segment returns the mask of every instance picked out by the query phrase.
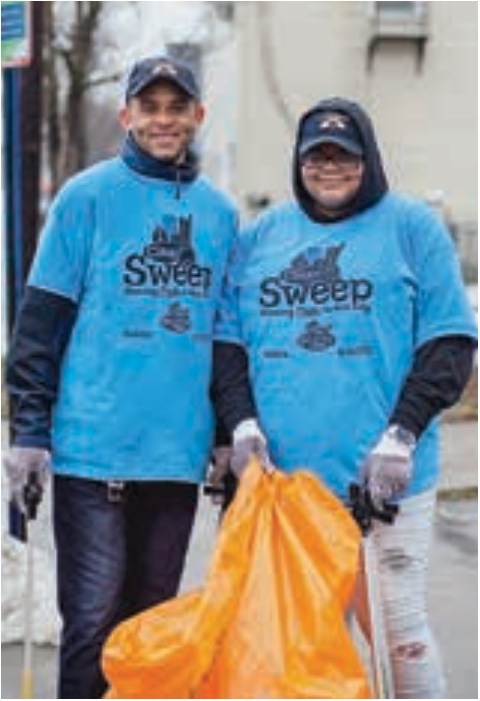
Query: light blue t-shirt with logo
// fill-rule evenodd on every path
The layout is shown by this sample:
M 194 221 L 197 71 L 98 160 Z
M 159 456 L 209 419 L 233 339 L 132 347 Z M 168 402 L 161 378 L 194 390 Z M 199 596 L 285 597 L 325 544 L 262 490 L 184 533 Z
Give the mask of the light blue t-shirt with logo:
M 69 298 L 78 304 L 78 314 L 62 364 L 58 398 L 53 413 L 52 441 L 54 470 L 59 473 L 98 479 L 152 479 L 202 481 L 212 443 L 213 418 L 209 397 L 214 316 L 230 247 L 236 230 L 236 213 L 233 205 L 202 176 L 187 184 L 178 184 L 143 176 L 127 167 L 120 157 L 104 162 L 72 178 L 59 193 L 49 213 L 28 283 Z
M 349 483 L 358 480 L 364 460 L 387 426 L 404 381 L 412 365 L 415 350 L 431 339 L 446 335 L 459 334 L 476 337 L 476 323 L 466 295 L 452 241 L 435 213 L 427 206 L 400 195 L 388 194 L 375 206 L 347 220 L 327 225 L 313 222 L 292 202 L 272 208 L 242 232 L 231 266 L 229 279 L 216 327 L 216 339 L 244 345 L 249 355 L 250 373 L 261 426 L 266 435 L 273 462 L 287 472 L 301 467 L 315 471 L 340 498 L 346 497 Z M 437 422 L 433 421 L 421 437 L 416 451 L 414 475 L 408 494 L 417 493 L 434 485 L 439 469 Z

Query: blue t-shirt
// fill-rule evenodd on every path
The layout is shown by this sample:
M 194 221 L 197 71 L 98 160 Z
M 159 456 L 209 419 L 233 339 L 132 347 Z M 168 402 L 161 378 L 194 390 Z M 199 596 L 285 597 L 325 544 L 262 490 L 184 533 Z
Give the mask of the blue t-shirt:
M 390 193 L 375 206 L 347 220 L 327 225 L 312 222 L 294 202 L 272 208 L 242 232 L 231 266 L 229 280 L 216 327 L 216 339 L 243 344 L 248 351 L 251 377 L 260 423 L 266 435 L 274 464 L 287 471 L 303 467 L 315 471 L 340 498 L 346 497 L 349 482 L 357 480 L 366 457 L 386 427 L 417 349 L 434 337 L 453 334 L 476 336 L 476 322 L 468 303 L 452 241 L 435 213 L 424 204 Z M 433 485 L 438 477 L 438 428 L 434 420 L 422 436 L 416 451 L 414 476 L 408 493 L 415 494 Z
M 62 364 L 58 398 L 53 413 L 52 441 L 54 470 L 59 473 L 98 479 L 153 479 L 199 481 L 203 478 L 212 442 L 213 417 L 209 397 L 214 316 L 237 219 L 233 205 L 202 176 L 181 187 L 180 197 L 176 184 L 139 175 L 118 158 L 101 163 L 71 179 L 60 192 L 49 213 L 28 283 L 69 298 L 78 304 L 78 314 Z

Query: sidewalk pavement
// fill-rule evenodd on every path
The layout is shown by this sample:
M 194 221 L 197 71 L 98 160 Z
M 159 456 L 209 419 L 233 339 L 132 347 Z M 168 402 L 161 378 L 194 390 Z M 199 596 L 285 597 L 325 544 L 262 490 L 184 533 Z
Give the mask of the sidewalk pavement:
M 469 421 L 468 422 L 446 423 L 441 423 L 441 442 L 440 449 L 441 471 L 439 490 L 439 498 L 458 497 L 464 496 L 471 497 L 477 495 L 478 485 L 478 421 Z

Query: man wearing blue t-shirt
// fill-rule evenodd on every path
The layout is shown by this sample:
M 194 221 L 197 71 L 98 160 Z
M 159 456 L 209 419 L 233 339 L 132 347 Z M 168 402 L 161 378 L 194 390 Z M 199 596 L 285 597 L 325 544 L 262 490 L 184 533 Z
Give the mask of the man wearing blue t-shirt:
M 438 413 L 458 400 L 470 374 L 475 346 L 476 324 L 466 296 L 452 241 L 441 221 L 427 205 L 389 191 L 371 121 L 359 105 L 338 97 L 318 103 L 299 122 L 293 160 L 293 187 L 296 200 L 270 208 L 242 233 L 231 264 L 225 299 L 216 327 L 215 382 L 218 412 L 233 436 L 232 469 L 239 477 L 251 454 L 257 452 L 267 470 L 273 465 L 288 472 L 303 467 L 312 470 L 342 501 L 347 499 L 350 482 L 365 482 L 377 507 L 390 499 L 401 500 L 401 510 L 394 526 L 379 525 L 374 534 L 380 554 L 381 577 L 396 698 L 444 698 L 443 676 L 426 617 L 425 590 L 429 540 L 439 468 Z
M 54 525 L 58 560 L 58 596 L 63 625 L 61 637 L 59 698 L 97 698 L 106 690 L 100 667 L 100 651 L 108 633 L 122 619 L 176 594 L 196 509 L 198 484 L 203 480 L 212 445 L 213 419 L 210 398 L 213 322 L 230 245 L 235 234 L 236 214 L 233 205 L 200 174 L 192 143 L 205 114 L 196 80 L 189 68 L 166 57 L 150 57 L 136 63 L 128 76 L 125 102 L 119 117 L 127 135 L 118 157 L 100 163 L 68 180 L 53 202 L 36 253 L 10 349 L 7 376 L 12 408 L 13 445 L 5 459 L 13 497 L 22 508 L 25 484 L 32 473 L 42 485 L 51 466 L 53 474 Z

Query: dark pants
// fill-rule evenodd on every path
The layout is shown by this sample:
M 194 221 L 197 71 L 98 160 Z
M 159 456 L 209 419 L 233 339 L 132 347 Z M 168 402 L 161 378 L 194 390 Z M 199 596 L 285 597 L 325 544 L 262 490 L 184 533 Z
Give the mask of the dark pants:
M 182 573 L 198 499 L 198 485 L 175 482 L 127 482 L 121 501 L 109 501 L 106 483 L 78 478 L 54 476 L 54 524 L 57 554 L 58 590 L 59 608 L 63 624 L 60 649 L 59 698 L 101 698 L 107 686 L 100 667 L 101 649 L 109 633 L 122 619 L 176 595 Z

